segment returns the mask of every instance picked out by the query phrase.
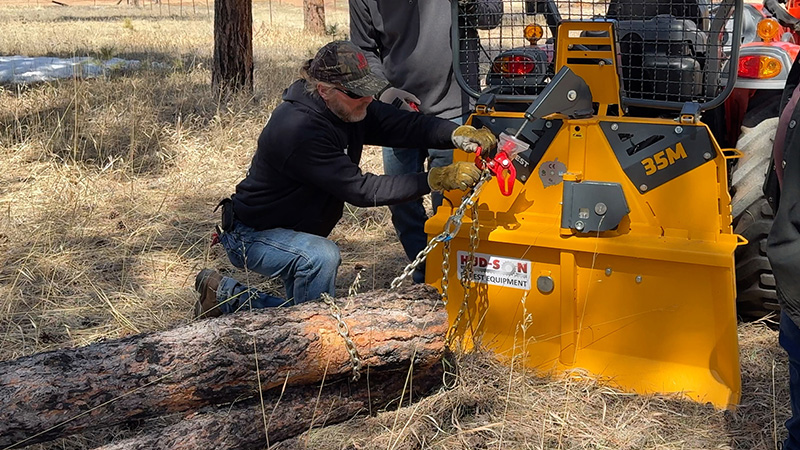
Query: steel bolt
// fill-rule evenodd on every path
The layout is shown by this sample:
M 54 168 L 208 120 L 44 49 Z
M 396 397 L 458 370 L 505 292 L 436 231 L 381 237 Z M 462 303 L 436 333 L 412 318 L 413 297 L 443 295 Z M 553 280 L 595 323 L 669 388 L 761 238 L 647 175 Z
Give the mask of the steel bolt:
M 642 184 L 639 189 L 641 190 L 639 191 L 647 191 L 648 187 L 646 184 Z
M 567 94 L 567 99 L 570 101 L 575 101 L 577 97 L 577 94 L 575 90 L 569 90 Z
M 612 268 L 609 267 L 605 269 L 605 272 L 606 276 L 611 276 L 613 271 Z
M 636 283 L 639 284 L 637 283 L 642 283 L 643 278 L 642 277 L 641 275 L 637 275 L 635 279 Z
M 545 127 L 548 128 L 552 128 L 552 122 L 550 121 L 548 121 L 545 123 Z
M 554 288 L 554 282 L 552 278 L 548 276 L 540 276 L 537 280 L 537 287 L 541 293 L 547 294 L 553 292 Z
M 782 168 L 785 169 L 785 168 L 787 164 L 786 160 L 782 160 L 781 163 Z
M 713 157 L 712 156 L 710 152 L 705 152 L 703 155 L 704 159 L 709 160 Z
M 585 225 L 583 221 L 576 221 L 575 224 L 575 229 L 578 231 L 582 231 L 585 227 Z
M 788 126 L 790 127 L 788 128 L 794 128 L 796 125 L 796 119 L 795 121 L 794 119 L 790 121 Z
M 674 131 L 675 131 L 676 134 L 681 134 L 683 130 L 684 129 L 680 126 L 676 126 Z
M 601 202 L 600 202 L 596 204 L 594 209 L 596 214 L 603 216 L 607 211 L 607 205 Z
M 613 131 L 617 131 L 619 129 L 619 125 L 617 123 L 613 123 L 611 126 L 611 130 Z

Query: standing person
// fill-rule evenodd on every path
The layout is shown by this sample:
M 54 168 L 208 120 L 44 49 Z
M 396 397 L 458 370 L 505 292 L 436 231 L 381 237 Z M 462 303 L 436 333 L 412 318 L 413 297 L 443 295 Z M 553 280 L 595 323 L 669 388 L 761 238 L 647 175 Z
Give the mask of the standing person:
M 265 294 L 209 269 L 202 270 L 196 277 L 195 288 L 201 294 L 195 309 L 195 317 L 214 316 L 235 311 L 245 305 L 258 308 L 295 304 L 319 298 L 322 293 L 334 294 L 334 285 L 340 259 L 338 246 L 326 238 L 342 216 L 345 201 L 360 207 L 387 205 L 418 198 L 434 190 L 467 189 L 477 182 L 481 172 L 471 163 L 463 162 L 432 168 L 429 172 L 379 176 L 362 172 L 359 165 L 364 144 L 415 147 L 450 148 L 454 146 L 473 152 L 477 147 L 492 148 L 497 143 L 491 132 L 457 125 L 449 121 L 399 110 L 392 106 L 373 100 L 372 96 L 384 88 L 388 81 L 372 73 L 363 52 L 349 41 L 335 41 L 324 46 L 301 70 L 301 77 L 284 92 L 283 103 L 277 107 L 260 135 L 256 151 L 245 179 L 239 183 L 232 198 L 223 200 L 222 231 L 219 238 L 232 264 L 264 275 L 281 277 L 286 288 L 287 300 Z
M 374 73 L 387 79 L 392 85 L 379 95 L 380 100 L 410 110 L 414 107 L 423 114 L 435 116 L 461 124 L 470 111 L 470 98 L 460 89 L 454 74 L 451 41 L 452 3 L 448 0 L 349 0 L 351 41 L 364 51 Z M 496 27 L 502 18 L 503 0 L 457 0 L 467 23 L 458 23 L 458 31 L 466 47 L 459 49 L 462 73 L 473 88 L 479 90 L 477 73 L 478 49 L 478 29 L 490 29 Z M 409 259 L 413 260 L 428 242 L 423 225 L 428 218 L 421 199 L 390 206 L 392 221 L 401 243 Z M 452 163 L 452 151 L 435 149 L 423 146 L 410 148 L 388 146 L 383 149 L 384 174 L 397 175 L 421 172 L 427 158 L 429 167 L 439 167 Z M 415 282 L 424 282 L 424 265 L 419 265 L 412 276 Z M 433 193 L 432 200 L 434 212 L 442 202 L 442 195 Z
M 779 341 L 788 354 L 790 382 L 790 399 L 792 415 L 785 423 L 788 434 L 783 446 L 783 450 L 800 450 L 800 327 L 800 276 L 800 182 L 800 118 L 800 54 L 790 70 L 781 101 L 781 113 L 773 147 L 773 164 L 765 188 L 765 193 L 776 211 L 775 218 L 768 237 L 767 254 L 774 274 L 779 302 L 781 306 Z

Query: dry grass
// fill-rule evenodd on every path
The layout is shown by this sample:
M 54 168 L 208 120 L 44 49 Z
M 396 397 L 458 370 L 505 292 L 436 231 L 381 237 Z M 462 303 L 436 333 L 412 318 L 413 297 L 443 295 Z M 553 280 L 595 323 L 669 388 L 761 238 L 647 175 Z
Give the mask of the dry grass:
M 256 3 L 254 13 L 256 84 L 253 97 L 215 98 L 209 86 L 213 23 L 204 12 L 172 18 L 155 9 L 122 7 L 68 8 L 0 7 L 0 22 L 3 26 L 0 54 L 115 57 L 142 60 L 142 69 L 93 80 L 71 80 L 21 87 L 0 86 L 0 360 L 178 325 L 187 321 L 195 298 L 191 284 L 198 269 L 210 266 L 276 290 L 278 284 L 232 269 L 220 248 L 207 248 L 215 217 L 211 210 L 245 174 L 257 137 L 301 61 L 334 36 L 310 37 L 303 34 L 300 8 L 274 2 L 272 23 L 266 3 Z M 305 434 L 295 445 L 309 448 L 566 449 L 776 449 L 788 411 L 785 356 L 777 346 L 776 332 L 757 324 L 740 327 L 744 388 L 743 406 L 735 413 L 721 413 L 707 407 L 674 399 L 632 396 L 613 391 L 594 382 L 539 379 L 510 369 L 481 354 L 465 357 L 456 387 L 400 409 Z M 333 236 L 342 249 L 343 262 L 337 287 L 344 294 L 354 278 L 356 266 L 364 266 L 361 290 L 385 287 L 406 263 L 384 208 L 349 208 Z M 106 432 L 35 447 L 89 449 L 109 440 L 130 435 L 133 431 L 117 428 Z M 345 36 L 347 20 L 342 0 L 339 11 L 327 11 L 332 33 Z M 365 169 L 381 172 L 376 149 L 366 152 Z
M 221 251 L 207 248 L 215 217 L 211 211 L 218 200 L 228 195 L 246 170 L 257 137 L 284 89 L 295 76 L 298 64 L 332 36 L 303 37 L 300 8 L 284 6 L 285 26 L 272 28 L 264 21 L 264 8 L 256 9 L 255 24 L 256 85 L 253 98 L 215 98 L 209 85 L 213 24 L 206 15 L 178 18 L 155 16 L 137 8 L 0 8 L 4 31 L 0 54 L 96 56 L 103 47 L 115 46 L 115 56 L 143 61 L 144 69 L 103 79 L 62 81 L 28 86 L 0 87 L 0 205 L 4 218 L 0 223 L 1 268 L 0 273 L 0 312 L 2 319 L 0 358 L 7 359 L 65 345 L 82 345 L 95 340 L 166 327 L 188 317 L 193 298 L 189 284 L 198 269 L 206 265 L 228 267 Z M 333 19 L 345 24 L 343 13 L 332 12 Z M 375 217 L 374 212 L 355 211 L 355 216 Z M 385 239 L 385 229 L 377 230 L 378 239 Z M 385 225 L 385 211 L 378 220 Z
M 762 324 L 747 324 L 740 327 L 744 391 L 741 407 L 735 412 L 717 411 L 712 407 L 669 397 L 646 397 L 617 392 L 587 377 L 565 380 L 533 377 L 498 363 L 489 354 L 472 354 L 461 357 L 458 384 L 451 390 L 442 390 L 414 404 L 370 418 L 360 419 L 310 432 L 283 447 L 320 450 L 351 449 L 534 449 L 776 449 L 781 437 L 774 433 L 788 414 L 786 379 L 782 375 L 787 369 L 785 359 L 775 341 L 776 333 Z

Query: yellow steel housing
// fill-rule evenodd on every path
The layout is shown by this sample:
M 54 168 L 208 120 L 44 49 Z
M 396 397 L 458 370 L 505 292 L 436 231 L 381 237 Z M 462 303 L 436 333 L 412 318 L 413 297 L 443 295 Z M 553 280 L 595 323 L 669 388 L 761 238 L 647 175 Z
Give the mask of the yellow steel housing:
M 516 182 L 512 196 L 502 196 L 495 178 L 489 181 L 477 200 L 479 231 L 478 257 L 489 263 L 518 264 L 519 274 L 530 276 L 529 289 L 478 282 L 471 283 L 457 335 L 465 346 L 480 345 L 546 374 L 587 373 L 621 389 L 641 393 L 675 393 L 722 408 L 733 408 L 741 394 L 736 324 L 733 251 L 741 239 L 732 233 L 725 157 L 712 136 L 714 159 L 652 190 L 641 193 L 624 172 L 599 125 L 603 122 L 677 125 L 674 120 L 600 116 L 577 120 L 557 115 L 564 123 L 527 183 Z M 620 183 L 630 211 L 615 230 L 587 233 L 561 228 L 563 182 L 546 188 L 537 175 L 543 164 L 557 160 L 566 164 L 565 181 L 595 181 Z M 469 250 L 470 211 L 457 236 L 450 242 L 447 309 L 452 321 L 461 309 L 465 293 L 459 281 L 459 270 Z M 441 289 L 443 253 L 435 250 L 428 256 L 426 280 Z M 454 210 L 447 202 L 425 226 L 429 235 L 439 234 Z M 604 80 L 609 67 L 593 66 L 604 75 L 592 76 L 589 66 L 581 66 L 581 74 L 594 93 L 601 88 L 593 80 Z M 489 112 L 481 117 L 522 117 L 521 113 Z M 463 192 L 453 191 L 446 196 L 455 207 L 460 204 Z M 536 288 L 540 278 L 552 283 L 553 290 Z M 455 160 L 471 160 L 474 156 L 456 151 Z M 702 123 L 686 124 L 682 127 L 706 127 Z

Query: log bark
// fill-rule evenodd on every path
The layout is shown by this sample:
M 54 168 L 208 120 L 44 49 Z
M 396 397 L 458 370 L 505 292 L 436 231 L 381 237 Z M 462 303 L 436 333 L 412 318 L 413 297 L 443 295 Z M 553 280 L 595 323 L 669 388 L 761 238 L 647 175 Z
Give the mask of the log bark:
M 263 409 L 258 398 L 228 407 L 221 407 L 195 414 L 174 425 L 136 437 L 101 447 L 95 450 L 135 450 L 258 449 L 268 448 L 277 443 L 297 436 L 310 429 L 339 423 L 360 415 L 373 414 L 389 406 L 396 407 L 407 403 L 419 393 L 425 393 L 441 382 L 442 364 L 436 364 L 432 367 L 419 369 L 408 383 L 407 371 L 366 375 L 356 382 L 343 380 L 326 385 L 322 388 L 310 386 L 289 387 L 283 394 L 276 388 L 265 396 Z
M 212 85 L 219 91 L 226 91 L 241 90 L 252 91 L 254 66 L 253 59 L 252 32 L 252 5 L 251 0 L 216 0 L 215 5 L 214 28 L 214 43 Z
M 204 406 L 231 402 L 257 394 L 259 379 L 263 390 L 285 386 L 316 384 L 324 378 L 330 382 L 352 375 L 352 362 L 329 306 L 322 302 L 310 302 L 295 307 L 267 309 L 195 322 L 175 329 L 98 343 L 80 348 L 48 352 L 0 363 L 0 448 L 15 448 L 60 437 L 90 429 L 179 412 L 196 411 Z M 437 292 L 429 286 L 414 286 L 403 290 L 388 292 L 369 292 L 346 300 L 337 300 L 365 370 L 378 371 L 406 370 L 410 361 L 417 368 L 430 367 L 442 357 L 448 321 Z

